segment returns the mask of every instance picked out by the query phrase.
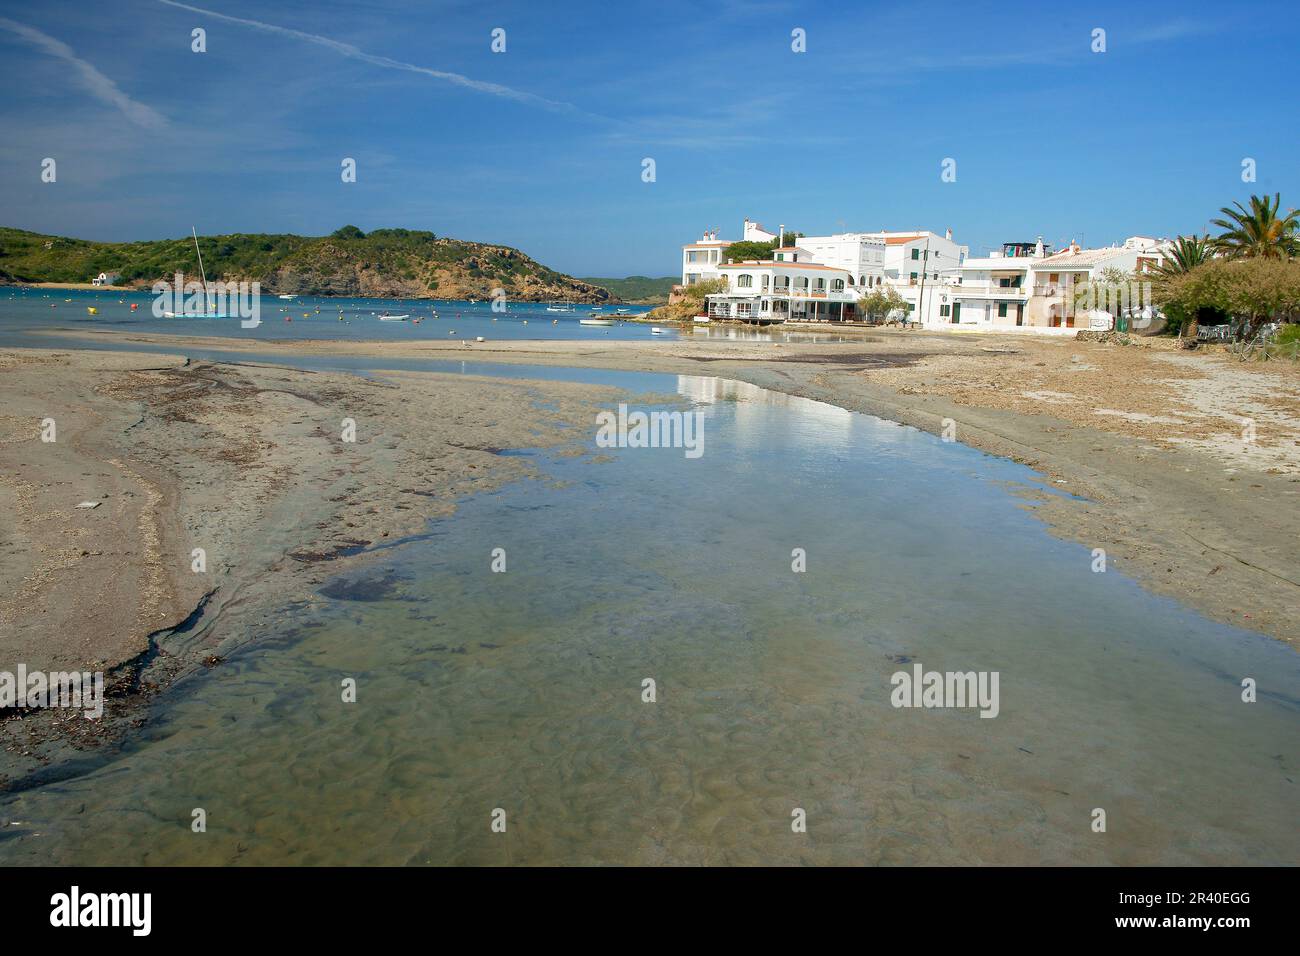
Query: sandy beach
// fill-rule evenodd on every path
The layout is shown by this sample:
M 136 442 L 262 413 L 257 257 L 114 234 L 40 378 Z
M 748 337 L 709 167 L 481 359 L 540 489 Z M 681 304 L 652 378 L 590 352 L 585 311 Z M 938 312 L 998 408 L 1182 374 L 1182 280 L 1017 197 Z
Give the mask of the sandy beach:
M 1028 465 L 1079 500 L 1054 496 L 1026 502 L 1060 535 L 1106 550 L 1109 561 L 1153 590 L 1187 603 L 1216 620 L 1272 635 L 1293 645 L 1300 640 L 1300 508 L 1300 369 L 1286 363 L 1242 363 L 1220 348 L 1180 351 L 1172 340 L 1148 339 L 1125 345 L 1026 335 L 951 334 L 872 330 L 855 342 L 783 343 L 686 337 L 677 341 L 587 342 L 260 342 L 246 349 L 262 353 L 333 354 L 398 357 L 609 368 L 726 377 L 871 414 L 940 434 L 950 418 L 957 441 Z M 106 333 L 128 341 L 241 350 L 228 339 Z
M 1214 619 L 1295 643 L 1300 639 L 1300 508 L 1300 373 L 1290 366 L 1241 364 L 1222 352 L 1183 352 L 1160 340 L 1128 346 L 1052 338 L 873 331 L 854 342 L 789 344 L 700 338 L 650 342 L 267 342 L 110 332 L 118 346 L 165 346 L 175 354 L 58 349 L 0 351 L 0 458 L 5 522 L 1 653 L 34 666 L 102 666 L 119 697 L 142 700 L 178 676 L 222 660 L 211 626 L 225 614 L 281 614 L 376 543 L 397 542 L 454 509 L 456 500 L 524 478 L 544 478 L 526 459 L 498 454 L 513 447 L 560 447 L 564 454 L 589 455 L 594 411 L 619 391 L 595 386 L 420 372 L 322 373 L 266 364 L 189 361 L 184 352 L 199 347 L 297 356 L 343 354 L 393 360 L 419 358 L 636 370 L 730 378 L 908 424 L 955 440 L 1027 464 L 1071 497 L 1023 491 L 1024 501 L 1056 534 L 1106 551 L 1111 566 Z M 30 768 L 50 758 L 53 746 L 119 735 L 133 720 L 131 707 L 117 707 L 119 717 L 91 728 L 49 712 L 6 722 L 6 748 Z M 57 422 L 57 442 L 40 441 L 40 422 Z M 342 440 L 345 418 L 356 422 L 356 443 Z M 193 571 L 195 548 L 202 548 L 207 570 Z M 1241 440 L 1244 419 L 1254 421 L 1253 441 Z M 202 627 L 185 623 L 202 606 Z
M 616 390 L 561 383 L 509 382 L 485 378 L 391 372 L 369 378 L 268 367 L 190 362 L 180 355 L 54 350 L 0 350 L 0 385 L 5 411 L 0 418 L 0 502 L 7 520 L 0 525 L 0 572 L 7 597 L 0 605 L 0 656 L 35 669 L 103 669 L 111 696 L 141 703 L 163 685 L 197 667 L 216 664 L 226 650 L 212 641 L 212 624 L 232 610 L 251 617 L 308 599 L 324 578 L 361 559 L 354 551 L 421 532 L 429 519 L 452 512 L 458 499 L 520 479 L 541 477 L 526 458 L 499 455 L 502 448 L 563 446 L 594 417 L 595 403 Z M 82 721 L 49 709 L 4 721 L 4 742 L 24 771 L 49 758 L 48 744 L 70 736 L 78 745 L 116 736 L 132 721 L 135 708 L 115 706 L 105 721 Z M 41 422 L 55 421 L 54 442 L 41 441 Z M 202 605 L 203 627 L 189 630 L 186 620 Z M 343 441 L 344 419 L 355 422 L 355 442 Z M 196 571 L 195 549 L 202 549 L 204 570 Z M 576 444 L 564 454 L 585 454 Z

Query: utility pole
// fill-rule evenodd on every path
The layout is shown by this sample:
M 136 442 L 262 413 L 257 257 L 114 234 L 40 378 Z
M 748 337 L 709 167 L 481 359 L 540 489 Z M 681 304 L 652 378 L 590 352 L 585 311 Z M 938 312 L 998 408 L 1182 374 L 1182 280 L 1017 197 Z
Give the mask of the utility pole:
M 929 235 L 927 231 L 926 243 L 922 258 L 922 267 L 920 288 L 918 294 L 917 312 L 918 314 L 918 323 L 923 323 L 924 293 L 926 277 L 926 268 L 928 267 L 929 239 Z

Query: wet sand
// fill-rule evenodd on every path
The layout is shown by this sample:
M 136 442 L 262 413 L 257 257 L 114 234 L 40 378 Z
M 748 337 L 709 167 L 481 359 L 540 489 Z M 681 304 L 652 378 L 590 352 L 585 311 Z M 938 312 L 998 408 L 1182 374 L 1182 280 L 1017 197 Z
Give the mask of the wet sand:
M 584 454 L 589 423 L 618 390 L 570 383 L 511 381 L 447 374 L 379 373 L 369 378 L 254 365 L 190 362 L 182 356 L 118 352 L 0 349 L 0 586 L 0 668 L 25 663 L 30 670 L 103 669 L 112 694 L 141 703 L 168 681 L 229 652 L 211 641 L 212 625 L 230 608 L 279 610 L 307 597 L 325 578 L 362 559 L 357 552 L 423 532 L 429 518 L 451 513 L 459 499 L 524 478 L 541 477 L 527 458 L 499 454 L 502 449 L 561 446 L 565 453 Z M 35 711 L 3 721 L 3 746 L 17 758 L 9 771 L 23 775 L 51 758 L 59 742 L 85 747 L 118 734 L 136 718 L 133 706 L 113 706 L 117 720 L 85 721 L 54 711 Z M 191 632 L 186 620 L 202 605 L 204 627 Z M 55 421 L 54 442 L 40 440 L 44 420 Z M 345 418 L 355 423 L 355 442 L 344 441 Z M 203 570 L 195 570 L 195 549 L 203 549 Z
M 846 343 L 779 343 L 693 338 L 644 342 L 262 342 L 110 332 L 116 345 L 165 346 L 175 354 L 64 349 L 0 350 L 0 551 L 1 555 L 0 657 L 42 669 L 89 666 L 106 671 L 118 719 L 90 723 L 47 710 L 4 721 L 3 747 L 19 759 L 10 771 L 26 775 L 68 744 L 92 747 L 129 729 L 147 699 L 177 677 L 222 660 L 212 627 L 226 611 L 282 613 L 371 548 L 422 533 L 428 519 L 451 512 L 457 499 L 538 474 L 525 458 L 498 454 L 503 449 L 565 445 L 565 454 L 589 454 L 595 410 L 620 393 L 612 388 L 424 372 L 324 373 L 264 364 L 188 361 L 187 347 L 291 356 L 370 355 L 380 369 L 386 358 L 590 367 L 726 377 L 942 433 L 949 419 L 958 441 L 1028 465 L 1073 497 L 1018 491 L 1055 534 L 1105 551 L 1109 566 L 1222 622 L 1262 632 L 1295 646 L 1300 639 L 1300 508 L 1300 420 L 1296 369 L 1242 365 L 1223 356 L 1023 337 L 876 332 Z M 1257 421 L 1254 443 L 1233 440 L 1242 413 Z M 40 441 L 40 422 L 56 421 L 57 442 Z M 342 441 L 343 419 L 357 422 L 356 444 Z M 193 571 L 195 548 L 203 549 L 207 570 Z M 192 631 L 187 620 L 201 606 L 203 626 Z
M 1026 501 L 1055 533 L 1105 551 L 1109 565 L 1221 622 L 1269 634 L 1294 646 L 1300 639 L 1300 396 L 1300 368 L 1286 363 L 1240 363 L 1219 348 L 1185 353 L 1166 340 L 1145 340 L 1129 346 L 1025 335 L 870 330 L 857 341 L 837 343 L 776 343 L 688 336 L 670 341 L 353 342 L 258 342 L 243 346 L 238 340 L 108 332 L 116 341 L 294 355 L 359 355 L 400 358 L 592 367 L 726 377 L 897 421 L 941 435 L 950 419 L 956 441 L 1029 465 L 1075 498 L 1026 495 Z M 1250 441 L 1243 440 L 1247 420 L 1254 426 Z

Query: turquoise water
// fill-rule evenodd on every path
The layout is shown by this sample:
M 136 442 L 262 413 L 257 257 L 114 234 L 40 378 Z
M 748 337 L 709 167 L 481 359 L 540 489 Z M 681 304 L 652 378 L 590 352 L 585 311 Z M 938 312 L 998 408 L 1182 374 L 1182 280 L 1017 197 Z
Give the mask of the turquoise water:
M 245 330 L 238 319 L 155 318 L 152 313 L 154 297 L 146 292 L 0 288 L 0 345 L 33 345 L 28 333 L 49 328 L 88 331 L 105 329 L 165 334 L 225 336 L 239 341 L 316 339 L 401 341 L 421 339 L 483 336 L 489 339 L 651 339 L 650 325 L 621 322 L 608 328 L 579 325 L 593 307 L 575 306 L 575 313 L 548 313 L 546 303 L 507 303 L 504 313 L 494 313 L 489 303 L 304 296 L 290 302 L 271 296 L 261 296 L 261 325 Z M 410 315 L 421 322 L 380 322 L 377 316 L 384 312 Z M 646 306 L 617 306 L 639 314 L 649 310 Z M 657 338 L 676 336 L 675 330 L 667 327 Z M 98 308 L 99 315 L 89 315 L 88 307 Z M 616 307 L 605 306 L 602 313 L 613 313 Z
M 225 635 L 259 639 L 168 695 L 142 737 L 86 775 L 15 795 L 1 803 L 0 862 L 285 864 L 900 863 L 1300 863 L 1296 791 L 1300 658 L 1276 641 L 1214 623 L 1140 588 L 1116 569 L 1094 574 L 1089 546 L 1051 538 L 1014 491 L 1039 480 L 1027 469 L 889 422 L 719 379 L 606 373 L 635 393 L 676 389 L 704 413 L 705 454 L 691 461 L 678 449 L 600 450 L 608 460 L 533 455 L 552 481 L 530 481 L 470 500 L 418 542 L 380 553 L 309 602 L 263 621 L 232 613 L 215 624 Z M 1000 714 L 892 708 L 890 676 L 916 662 L 933 669 L 1000 673 Z M 1259 703 L 1241 703 L 1239 681 L 1259 680 Z M 193 808 L 207 811 L 207 833 L 190 832 Z M 357 702 L 341 701 L 341 680 L 357 680 Z M 493 548 L 506 550 L 506 573 L 490 571 Z M 791 571 L 792 549 L 806 549 L 807 571 Z M 807 811 L 807 833 L 791 832 L 794 809 Z M 1107 832 L 1092 832 L 1093 809 L 1106 810 Z M 657 701 L 642 702 L 644 679 L 656 681 Z M 491 831 L 495 809 L 505 810 L 506 832 Z
M 218 336 L 238 341 L 324 339 L 350 341 L 394 341 L 485 337 L 489 340 L 671 340 L 682 334 L 676 326 L 666 325 L 655 335 L 646 323 L 619 321 L 615 308 L 625 308 L 635 315 L 650 311 L 646 306 L 606 306 L 600 311 L 617 322 L 611 327 L 581 326 L 593 307 L 577 305 L 574 313 L 547 313 L 545 303 L 508 303 L 504 312 L 494 314 L 489 303 L 304 296 L 290 303 L 269 295 L 261 297 L 261 324 L 253 329 L 242 329 L 239 319 L 155 318 L 152 313 L 154 297 L 146 292 L 0 288 L 0 346 L 47 347 L 51 342 L 32 333 L 49 329 L 89 332 L 108 330 L 158 334 Z M 742 339 L 761 341 L 861 341 L 860 335 L 855 338 L 817 331 L 761 331 L 736 327 L 698 327 L 685 333 L 703 338 Z M 381 313 L 408 314 L 421 322 L 380 322 L 377 316 Z M 88 307 L 98 308 L 99 315 L 89 315 Z

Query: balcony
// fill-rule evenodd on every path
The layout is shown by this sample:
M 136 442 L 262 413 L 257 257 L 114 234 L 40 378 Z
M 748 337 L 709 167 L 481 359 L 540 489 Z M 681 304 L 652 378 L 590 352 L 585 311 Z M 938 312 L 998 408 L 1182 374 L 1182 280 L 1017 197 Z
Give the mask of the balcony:
M 847 301 L 855 301 L 858 296 L 858 292 L 845 289 L 838 290 L 801 287 L 786 287 L 782 286 L 774 289 L 770 294 L 778 297 L 828 299 L 833 297 L 837 299 L 843 297 Z M 768 292 L 764 290 L 763 294 L 768 296 Z
M 987 298 L 1017 301 L 1023 300 L 1029 295 L 1029 288 L 1021 286 L 1002 286 L 994 282 L 963 282 L 957 286 L 951 287 L 951 292 L 959 297 L 974 298 Z

